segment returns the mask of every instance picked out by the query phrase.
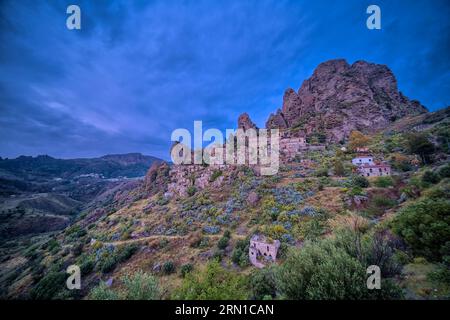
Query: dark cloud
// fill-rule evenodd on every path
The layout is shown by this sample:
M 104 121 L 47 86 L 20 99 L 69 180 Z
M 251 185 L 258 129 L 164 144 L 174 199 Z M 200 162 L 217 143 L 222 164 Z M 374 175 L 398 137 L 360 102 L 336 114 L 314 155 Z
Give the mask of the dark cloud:
M 246 110 L 259 126 L 263 125 L 269 113 L 280 106 L 284 89 L 290 87 L 297 89 L 319 63 L 325 60 L 340 57 L 353 61 L 362 59 L 388 65 L 397 76 L 400 89 L 408 96 L 419 100 L 432 110 L 445 106 L 450 100 L 449 80 L 450 74 L 448 20 L 449 6 L 447 1 L 377 1 L 382 9 L 382 31 L 368 31 L 365 25 L 367 1 L 228 1 L 115 1 L 107 0 L 85 1 L 11 1 L 0 1 L 0 155 L 9 157 L 21 154 L 47 154 L 66 157 L 94 156 L 116 152 L 141 152 L 167 158 L 171 131 L 180 127 L 192 128 L 194 120 L 203 120 L 205 127 L 234 128 L 238 114 Z M 67 5 L 79 3 L 82 13 L 82 31 L 68 31 L 65 26 Z

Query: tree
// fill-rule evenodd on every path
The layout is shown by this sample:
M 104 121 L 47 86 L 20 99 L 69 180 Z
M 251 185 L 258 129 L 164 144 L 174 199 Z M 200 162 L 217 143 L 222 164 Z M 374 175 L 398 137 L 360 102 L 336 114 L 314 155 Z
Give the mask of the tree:
M 362 133 L 358 131 L 353 131 L 350 133 L 349 142 L 349 148 L 354 151 L 358 148 L 362 147 L 366 147 L 370 142 L 370 138 Z
M 250 289 L 252 293 L 252 298 L 257 300 L 261 300 L 269 296 L 275 299 L 277 289 L 276 288 L 275 272 L 276 268 L 272 266 L 270 267 L 260 269 L 256 269 L 251 273 L 250 278 Z
M 441 249 L 450 238 L 450 201 L 442 198 L 432 199 L 425 198 L 414 203 L 402 209 L 393 221 L 393 230 L 405 240 L 411 247 L 415 253 L 434 261 L 440 261 L 442 257 Z
M 410 153 L 418 155 L 421 159 L 424 164 L 429 163 L 430 159 L 430 155 L 434 153 L 435 149 L 434 144 L 430 142 L 425 134 L 421 133 L 411 133 L 406 136 L 407 146 Z
M 343 176 L 345 172 L 345 170 L 341 159 L 339 158 L 335 158 L 334 161 L 334 174 L 337 176 Z

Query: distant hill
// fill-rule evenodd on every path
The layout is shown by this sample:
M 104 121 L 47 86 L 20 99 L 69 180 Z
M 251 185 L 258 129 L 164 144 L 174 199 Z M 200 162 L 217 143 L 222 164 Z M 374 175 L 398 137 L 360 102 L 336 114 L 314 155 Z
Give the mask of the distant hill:
M 12 175 L 22 179 L 35 179 L 40 177 L 45 179 L 54 178 L 58 178 L 67 179 L 85 175 L 98 175 L 107 178 L 113 178 L 124 177 L 131 178 L 144 176 L 151 165 L 156 161 L 163 161 L 155 157 L 143 155 L 139 153 L 130 153 L 128 154 L 122 154 L 108 155 L 98 158 L 63 159 L 59 159 L 46 155 L 40 155 L 35 157 L 29 156 L 23 156 L 13 159 L 0 159 L 0 173 Z

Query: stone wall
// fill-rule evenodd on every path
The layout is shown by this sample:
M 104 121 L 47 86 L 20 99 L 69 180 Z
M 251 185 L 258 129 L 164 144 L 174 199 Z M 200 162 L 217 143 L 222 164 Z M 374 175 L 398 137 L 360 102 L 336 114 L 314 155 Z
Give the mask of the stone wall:
M 184 197 L 188 195 L 187 191 L 190 186 L 194 186 L 197 190 L 201 190 L 209 186 L 216 187 L 220 187 L 224 181 L 224 176 L 222 175 L 218 177 L 213 181 L 211 181 L 211 177 L 215 171 L 220 170 L 224 172 L 228 169 L 227 165 L 208 166 L 196 165 L 174 165 L 169 172 L 170 182 L 168 185 L 168 192 L 172 195 L 176 195 Z

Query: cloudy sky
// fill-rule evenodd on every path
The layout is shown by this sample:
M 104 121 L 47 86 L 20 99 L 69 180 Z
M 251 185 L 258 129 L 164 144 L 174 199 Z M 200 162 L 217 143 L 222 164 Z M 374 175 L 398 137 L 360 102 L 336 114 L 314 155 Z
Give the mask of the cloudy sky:
M 450 105 L 450 47 L 449 26 L 450 6 L 447 0 L 420 1 L 285 1 L 279 0 L 137 1 L 90 0 L 50 1 L 0 0 L 0 157 L 46 154 L 64 158 L 97 156 L 109 153 L 142 152 L 167 159 L 171 132 L 178 127 L 192 129 L 194 120 L 203 120 L 204 128 L 234 128 L 239 114 L 246 110 L 258 125 L 262 126 L 270 113 L 280 106 L 284 90 L 290 86 L 297 90 L 318 64 L 328 59 L 345 58 L 350 63 L 360 59 L 388 65 L 397 77 L 400 90 L 408 97 L 419 100 L 432 111 Z M 382 31 L 371 31 L 366 28 L 366 7 L 375 2 L 382 9 Z M 66 25 L 66 9 L 69 4 L 78 4 L 81 9 L 81 30 L 67 30 Z

